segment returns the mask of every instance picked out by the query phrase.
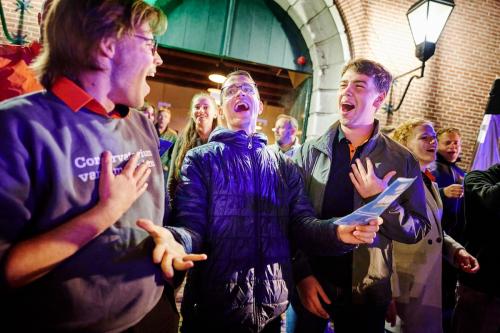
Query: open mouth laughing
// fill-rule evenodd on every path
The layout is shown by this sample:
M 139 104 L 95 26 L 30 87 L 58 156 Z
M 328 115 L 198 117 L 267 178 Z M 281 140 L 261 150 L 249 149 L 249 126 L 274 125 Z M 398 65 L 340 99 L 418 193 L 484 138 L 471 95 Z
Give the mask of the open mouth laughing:
M 428 154 L 433 156 L 433 158 L 435 158 L 437 151 L 437 146 L 433 146 L 431 147 L 427 147 L 427 149 L 425 149 L 426 153 L 428 153 Z
M 348 102 L 344 102 L 342 103 L 341 104 L 341 110 L 343 113 L 347 113 L 354 109 L 355 106 L 352 104 Z
M 234 105 L 234 111 L 237 112 L 244 112 L 249 110 L 250 109 L 250 105 L 247 102 L 241 101 Z

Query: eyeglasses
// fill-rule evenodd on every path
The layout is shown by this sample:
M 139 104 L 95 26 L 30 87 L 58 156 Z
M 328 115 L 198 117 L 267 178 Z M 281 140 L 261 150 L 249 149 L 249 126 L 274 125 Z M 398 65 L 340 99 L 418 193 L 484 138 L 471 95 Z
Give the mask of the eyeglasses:
M 143 40 L 147 41 L 151 43 L 151 50 L 153 57 L 156 53 L 158 48 L 158 42 L 156 38 L 157 37 L 149 38 L 144 36 L 138 35 L 134 35 L 134 37 L 139 38 Z
M 229 98 L 230 98 L 236 95 L 240 90 L 244 93 L 250 95 L 254 95 L 256 92 L 256 84 L 254 83 L 245 83 L 241 84 L 235 84 L 225 87 L 222 88 L 222 93 L 224 97 Z

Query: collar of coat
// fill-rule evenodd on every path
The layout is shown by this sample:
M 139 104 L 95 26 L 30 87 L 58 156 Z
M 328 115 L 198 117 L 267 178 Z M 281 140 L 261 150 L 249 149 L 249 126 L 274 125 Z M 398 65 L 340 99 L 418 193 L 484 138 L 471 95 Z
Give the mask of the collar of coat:
M 245 131 L 241 130 L 237 131 L 233 131 L 226 128 L 221 127 L 217 127 L 209 136 L 208 142 L 219 142 L 231 145 L 234 145 L 242 148 L 245 147 L 249 149 L 255 148 L 259 148 L 263 147 L 267 145 L 267 138 L 264 134 L 260 133 L 255 133 L 248 135 Z
M 450 162 L 447 160 L 438 152 L 437 155 L 436 161 L 447 165 L 454 166 L 455 166 L 457 162 L 461 162 L 461 158 L 459 156 L 455 162 Z
M 340 122 L 338 121 L 333 124 L 330 127 L 324 135 L 320 137 L 317 141 L 313 143 L 313 147 L 317 149 L 323 153 L 328 155 L 331 159 L 333 156 L 332 148 L 333 146 L 333 142 L 336 136 L 340 126 Z M 376 118 L 374 121 L 374 128 L 373 133 L 369 140 L 366 143 L 362 151 L 367 154 L 375 149 L 376 143 L 379 136 L 382 135 L 379 128 L 379 122 Z

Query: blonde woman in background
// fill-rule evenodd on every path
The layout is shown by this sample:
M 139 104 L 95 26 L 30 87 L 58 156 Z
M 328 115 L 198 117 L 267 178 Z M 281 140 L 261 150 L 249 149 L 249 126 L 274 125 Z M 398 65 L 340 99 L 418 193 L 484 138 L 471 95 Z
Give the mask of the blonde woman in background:
M 419 242 L 411 245 L 394 242 L 393 250 L 395 271 L 392 277 L 393 301 L 389 308 L 387 320 L 394 324 L 397 312 L 402 321 L 401 331 L 406 333 L 410 332 L 443 333 L 441 306 L 442 302 L 441 285 L 442 263 L 442 256 L 465 272 L 474 273 L 478 271 L 479 267 L 477 260 L 466 251 L 464 247 L 443 232 L 441 225 L 441 219 L 443 207 L 439 194 L 439 189 L 428 169 L 428 167 L 436 160 L 437 143 L 436 134 L 431 122 L 423 120 L 417 120 L 404 123 L 397 128 L 393 134 L 393 138 L 411 151 L 419 163 L 424 184 L 427 214 L 431 224 L 431 231 Z
M 217 118 L 218 112 L 218 106 L 213 98 L 208 93 L 199 93 L 194 95 L 191 101 L 189 120 L 175 144 L 173 148 L 167 186 L 170 198 L 172 201 L 175 194 L 175 190 L 179 181 L 181 167 L 185 156 L 188 150 L 206 143 L 211 132 L 215 129 L 218 124 Z

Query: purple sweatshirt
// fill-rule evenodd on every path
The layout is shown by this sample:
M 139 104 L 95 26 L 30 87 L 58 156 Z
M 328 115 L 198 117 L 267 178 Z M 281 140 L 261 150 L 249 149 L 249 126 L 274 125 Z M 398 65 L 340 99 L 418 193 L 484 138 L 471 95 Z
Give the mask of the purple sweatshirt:
M 138 218 L 148 218 L 158 224 L 162 223 L 165 206 L 164 182 L 158 150 L 158 140 L 151 123 L 137 112 L 128 112 L 126 117 L 114 119 L 99 115 L 85 108 L 75 112 L 51 92 L 40 92 L 11 99 L 0 104 L 0 268 L 0 310 L 7 309 L 1 315 L 13 320 L 18 331 L 54 331 L 119 332 L 135 324 L 147 314 L 158 301 L 163 289 L 163 281 L 160 270 L 151 260 L 153 242 L 146 232 L 134 225 Z M 132 153 L 140 152 L 142 159 L 152 166 L 148 189 L 117 222 L 73 255 L 54 268 L 50 273 L 24 287 L 15 290 L 7 288 L 3 270 L 9 249 L 18 242 L 50 230 L 93 207 L 98 202 L 98 183 L 101 154 L 107 150 L 112 153 L 114 173 L 119 173 Z

